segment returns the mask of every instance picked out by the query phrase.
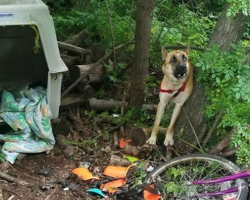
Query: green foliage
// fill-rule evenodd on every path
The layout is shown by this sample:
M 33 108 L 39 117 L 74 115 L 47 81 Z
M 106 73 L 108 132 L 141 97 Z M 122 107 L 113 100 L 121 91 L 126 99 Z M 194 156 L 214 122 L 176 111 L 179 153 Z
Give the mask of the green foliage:
M 181 186 L 180 184 L 175 182 L 174 180 L 178 177 L 182 177 L 187 173 L 184 168 L 178 168 L 172 167 L 167 170 L 169 171 L 166 171 L 167 180 L 168 180 L 164 187 L 166 191 L 168 194 L 172 193 L 174 197 L 181 194 L 185 194 L 187 190 L 187 186 L 185 181 L 184 180 L 182 184 L 181 182 Z
M 203 54 L 196 66 L 200 68 L 200 71 L 198 79 L 203 82 L 206 90 L 207 98 L 209 102 L 205 112 L 208 118 L 211 118 L 216 115 L 219 111 L 223 111 L 225 114 L 220 124 L 218 134 L 228 134 L 229 132 L 233 132 L 232 145 L 239 149 L 237 153 L 239 165 L 246 161 L 250 165 L 250 149 L 246 148 L 250 143 L 250 130 L 249 124 L 250 116 L 249 112 L 250 106 L 250 78 L 249 80 L 250 66 L 248 61 L 247 63 L 247 57 L 246 46 L 241 43 L 238 45 L 232 45 L 232 50 L 227 52 L 221 52 L 218 47 L 211 48 Z
M 242 12 L 244 15 L 249 16 L 250 14 L 250 1 L 248 0 L 224 0 L 230 4 L 230 6 L 227 12 L 227 16 L 230 17 L 231 17 L 235 16 L 238 12 Z
M 88 34 L 87 46 L 97 42 L 101 42 L 107 46 L 111 47 L 111 39 L 106 10 L 104 1 L 92 0 L 90 4 L 85 6 L 84 10 L 80 11 L 76 10 L 58 12 L 53 15 L 56 29 L 59 40 L 64 40 L 73 35 L 80 32 L 82 30 L 87 30 Z M 110 0 L 109 3 L 115 38 L 115 44 L 121 44 L 132 38 L 134 33 L 134 27 L 135 25 L 134 20 L 131 19 L 129 13 L 130 12 L 128 4 L 123 1 Z
M 215 24 L 214 15 L 206 16 L 201 16 L 197 13 L 190 10 L 184 5 L 180 5 L 172 7 L 171 14 L 176 15 L 166 19 L 162 22 L 157 20 L 153 21 L 152 31 L 153 35 L 153 40 L 158 39 L 158 34 L 161 30 L 162 24 L 166 21 L 166 24 L 162 31 L 160 39 L 160 44 L 189 44 L 201 46 L 207 44 L 210 34 Z
M 47 4 L 52 12 L 60 11 L 65 10 L 70 10 L 74 5 L 76 1 L 77 0 L 59 0 L 53 1 L 55 0 L 43 0 L 45 4 L 46 3 Z
M 116 70 L 114 70 L 114 67 L 109 65 L 104 65 L 105 69 L 107 70 L 109 81 L 113 82 L 113 83 L 117 82 L 118 76 L 126 67 L 126 64 L 124 63 L 117 63 L 116 66 Z
M 35 36 L 35 40 L 33 49 L 35 53 L 38 53 L 40 48 L 41 48 L 40 43 L 40 36 L 37 26 L 33 25 L 35 24 L 30 24 L 31 28 L 34 30 L 36 35 Z
M 191 51 L 190 58 L 192 61 L 197 62 L 197 66 L 200 70 L 199 79 L 205 87 L 209 103 L 205 112 L 208 119 L 212 119 L 221 109 L 225 114 L 221 122 L 218 132 L 220 135 L 224 135 L 231 131 L 235 133 L 231 144 L 240 148 L 237 154 L 239 163 L 246 161 L 250 164 L 250 151 L 246 147 L 250 144 L 249 123 L 249 114 L 248 114 L 250 98 L 250 85 L 248 75 L 250 71 L 249 64 L 245 63 L 247 53 L 245 46 L 249 45 L 246 41 L 245 44 L 233 45 L 231 52 L 222 52 L 216 47 L 207 51 L 201 56 L 199 51 Z M 161 60 L 160 51 L 157 51 L 161 45 L 174 45 L 179 44 L 205 47 L 208 44 L 209 38 L 214 28 L 219 15 L 225 3 L 230 3 L 230 7 L 228 11 L 228 17 L 234 17 L 239 11 L 249 16 L 250 1 L 246 0 L 222 0 L 218 1 L 210 0 L 204 1 L 200 0 L 194 1 L 185 0 L 181 1 L 177 0 L 162 0 L 156 2 L 155 12 L 154 12 L 151 32 L 152 34 L 151 39 L 150 70 L 155 71 L 148 76 L 147 82 L 148 94 L 146 101 L 148 103 L 158 103 L 158 98 L 155 94 L 160 78 L 157 73 L 162 74 L 161 69 Z M 88 48 L 95 43 L 101 43 L 111 49 L 112 44 L 106 9 L 104 1 L 95 0 L 83 1 L 81 6 L 73 0 L 60 0 L 56 1 L 48 0 L 44 0 L 51 7 L 56 29 L 58 39 L 63 41 L 85 29 L 89 36 L 82 45 Z M 109 3 L 114 32 L 115 45 L 121 44 L 129 40 L 134 36 L 135 28 L 135 3 L 133 6 L 133 1 L 115 0 L 109 0 Z M 156 114 L 150 114 L 144 109 L 139 110 L 128 108 L 124 116 L 113 118 L 111 123 L 119 124 L 129 123 L 134 124 L 152 126 Z M 108 73 L 109 82 L 114 83 L 129 76 L 124 75 L 126 63 L 130 61 L 132 49 L 128 48 L 121 53 L 117 52 L 117 68 L 116 72 L 111 66 L 106 65 L 106 69 Z M 103 86 L 97 93 L 98 98 L 110 96 Z M 168 114 L 163 117 L 161 125 L 168 126 L 170 115 L 172 114 Z M 91 121 L 96 116 L 96 112 L 88 112 L 86 121 Z M 250 23 L 248 23 L 248 28 L 244 36 L 249 38 Z M 110 115 L 110 113 L 103 113 L 103 115 Z
M 1 152 L 0 153 L 0 163 L 5 162 L 5 154 Z
M 144 167 L 146 164 L 146 162 L 142 160 L 143 161 L 138 162 L 138 165 L 137 166 L 132 173 L 132 175 L 134 182 L 133 186 L 130 188 L 133 188 L 143 183 L 143 181 L 146 177 L 148 175 L 147 172 L 146 172 L 142 169 L 146 167 Z

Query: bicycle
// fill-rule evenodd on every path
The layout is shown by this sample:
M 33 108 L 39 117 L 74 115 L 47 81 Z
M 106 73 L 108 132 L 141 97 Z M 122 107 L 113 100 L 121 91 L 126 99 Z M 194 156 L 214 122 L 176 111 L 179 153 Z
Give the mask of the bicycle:
M 208 155 L 201 155 L 197 154 L 193 155 L 182 156 L 171 160 L 160 165 L 151 172 L 144 181 L 144 183 L 152 183 L 159 182 L 165 186 L 161 191 L 162 198 L 168 200 L 221 200 L 226 199 L 225 195 L 234 193 L 234 198 L 230 199 L 241 200 L 246 200 L 248 195 L 248 183 L 241 178 L 246 177 L 243 173 L 240 173 L 240 168 L 230 161 L 218 156 Z M 250 176 L 250 173 L 246 174 Z M 239 175 L 241 176 L 234 176 Z

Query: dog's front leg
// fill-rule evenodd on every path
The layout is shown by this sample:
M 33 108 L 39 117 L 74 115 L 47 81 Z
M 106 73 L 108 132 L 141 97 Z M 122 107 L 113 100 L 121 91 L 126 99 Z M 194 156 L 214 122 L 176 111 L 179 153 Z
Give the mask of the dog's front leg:
M 173 136 L 174 130 L 174 126 L 177 119 L 181 111 L 183 104 L 181 104 L 177 103 L 175 106 L 174 110 L 172 115 L 170 124 L 167 130 L 167 131 L 164 143 L 165 146 L 172 145 L 174 144 Z
M 167 102 L 166 100 L 161 100 L 159 104 L 158 103 L 156 118 L 153 129 L 152 130 L 151 136 L 147 141 L 147 143 L 155 145 L 156 143 L 157 135 L 159 128 L 160 122 L 164 113 L 164 112 Z

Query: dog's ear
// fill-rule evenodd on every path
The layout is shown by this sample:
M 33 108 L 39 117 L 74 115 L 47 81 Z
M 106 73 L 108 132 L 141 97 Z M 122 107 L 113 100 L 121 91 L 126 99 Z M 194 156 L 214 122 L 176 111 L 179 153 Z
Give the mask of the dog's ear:
M 188 56 L 190 49 L 189 44 L 187 47 L 186 45 L 185 51 Z
M 162 49 L 162 60 L 165 61 L 167 56 L 167 51 L 162 45 L 161 51 Z

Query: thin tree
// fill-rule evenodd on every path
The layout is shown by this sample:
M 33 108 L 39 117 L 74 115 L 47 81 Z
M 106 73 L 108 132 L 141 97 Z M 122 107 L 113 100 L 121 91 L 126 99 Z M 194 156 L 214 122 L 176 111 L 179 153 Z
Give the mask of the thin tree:
M 135 41 L 135 45 L 133 62 L 129 92 L 129 104 L 135 107 L 139 107 L 143 104 L 144 100 L 144 95 L 145 85 L 148 73 L 149 57 L 150 47 L 151 29 L 153 13 L 155 5 L 156 0 L 137 0 L 137 9 L 136 20 Z

